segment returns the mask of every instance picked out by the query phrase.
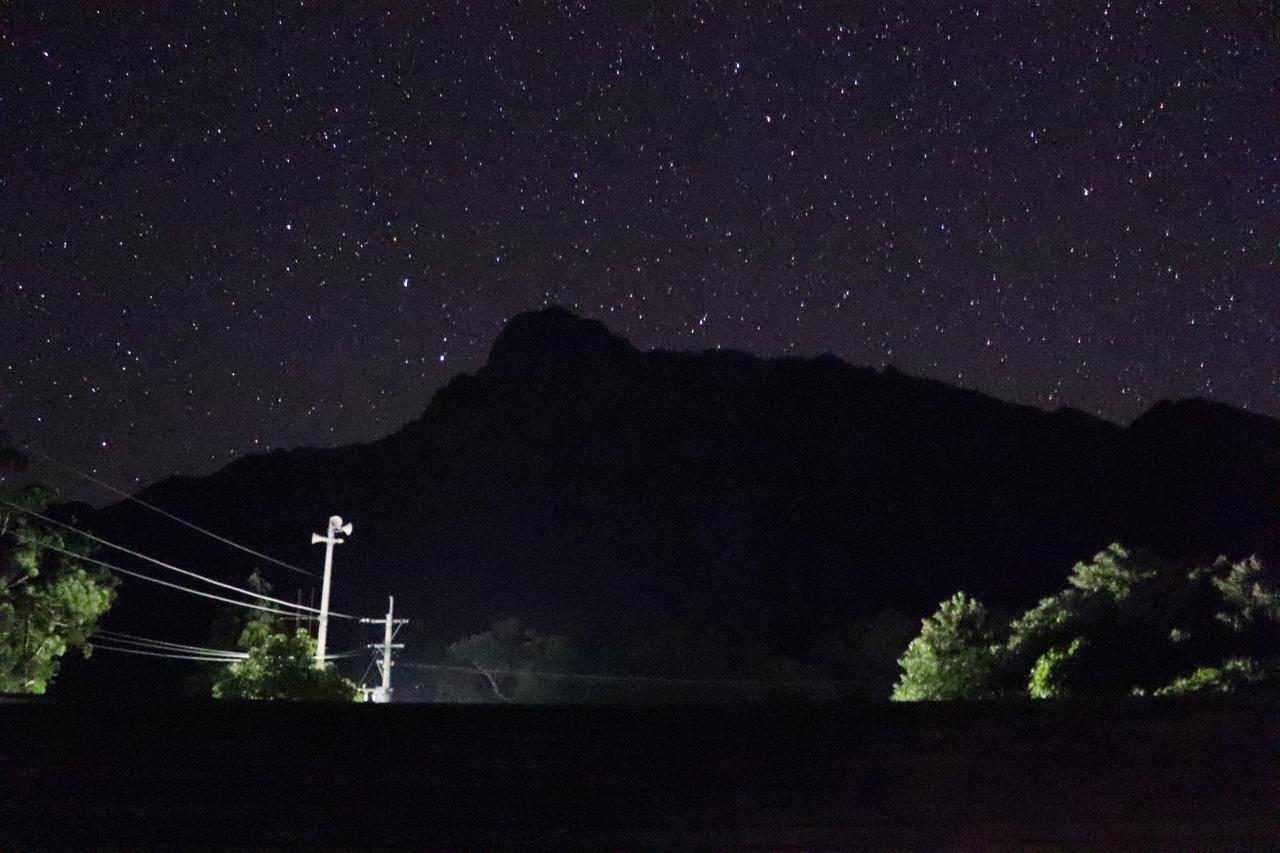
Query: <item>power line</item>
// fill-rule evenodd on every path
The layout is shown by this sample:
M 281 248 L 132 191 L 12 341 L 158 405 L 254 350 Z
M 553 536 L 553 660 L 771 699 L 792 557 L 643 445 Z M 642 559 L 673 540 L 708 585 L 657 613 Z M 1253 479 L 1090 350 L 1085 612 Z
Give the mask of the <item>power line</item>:
M 169 659 L 214 662 L 226 664 L 236 662 L 244 658 L 229 659 L 224 657 L 202 655 L 169 653 L 113 646 L 94 643 L 93 650 L 102 650 Z M 326 656 L 325 660 L 331 660 L 352 657 L 359 653 L 355 651 Z
M 165 649 L 169 650 L 222 656 L 235 659 L 242 659 L 248 656 L 246 652 L 218 649 L 151 639 L 129 634 L 100 629 L 96 635 L 109 641 L 151 648 Z
M 102 638 L 94 641 L 94 648 L 98 648 L 101 642 L 116 643 L 131 647 L 137 647 L 143 650 L 170 654 L 197 655 L 210 659 L 223 661 L 227 663 L 235 663 L 246 659 L 248 654 L 220 654 L 208 653 L 180 648 L 172 648 L 162 645 L 154 645 L 114 638 Z
M 93 646 L 94 650 L 101 650 L 153 657 L 180 660 L 222 663 L 234 662 L 222 657 L 189 655 L 151 651 L 106 645 L 95 643 Z
M 403 662 L 399 665 L 415 669 L 481 675 L 495 675 L 500 676 L 515 675 L 553 680 L 571 680 L 610 683 L 631 683 L 676 686 L 741 687 L 803 687 L 833 689 L 843 689 L 862 686 L 860 682 L 829 680 L 799 680 L 777 681 L 761 679 L 704 679 L 619 675 L 607 675 L 493 668 L 481 668 L 477 666 L 458 666 L 409 662 Z
M 371 658 L 366 669 L 358 681 L 358 683 L 361 687 L 363 689 L 369 674 L 375 665 L 376 661 L 376 658 Z
M 370 673 L 377 663 L 377 657 L 373 656 L 370 660 L 366 669 L 358 681 L 359 684 L 363 687 Z M 407 622 L 408 621 L 396 622 L 393 630 L 392 639 L 393 643 L 395 638 Z M 375 622 L 378 620 L 370 620 Z
M 123 643 L 127 646 L 140 646 L 144 648 L 154 648 L 167 649 L 174 652 L 185 652 L 189 654 L 217 654 L 221 657 L 238 658 L 246 657 L 248 653 L 227 651 L 225 649 L 207 648 L 200 646 L 189 646 L 185 643 L 167 643 L 161 640 L 135 639 L 114 634 L 109 631 L 100 631 L 95 635 L 111 643 Z
M 364 655 L 367 650 L 365 649 L 354 649 L 339 653 L 327 654 L 324 659 L 330 661 L 340 659 L 346 659 Z
M 96 633 L 114 639 L 128 640 L 204 651 L 216 651 L 237 654 L 241 653 L 231 650 L 223 650 L 164 640 L 160 640 L 123 632 L 100 628 Z
M 228 659 L 223 657 L 189 654 L 166 653 L 106 645 L 99 643 L 93 643 L 93 651 L 102 650 L 154 657 L 172 659 L 225 663 L 234 663 L 244 658 Z M 353 651 L 326 656 L 326 660 L 355 657 L 359 652 Z
M 316 573 L 267 555 L 193 523 L 79 470 L 52 457 L 27 443 L 20 443 L 23 448 L 57 467 L 95 484 L 102 488 L 211 538 L 288 570 L 311 577 L 319 577 Z
M 71 531 L 88 539 L 159 566 L 222 588 L 234 591 L 244 595 L 309 612 L 320 613 L 319 609 L 297 604 L 203 576 L 197 573 L 170 564 L 124 546 L 119 545 L 6 499 L 0 498 L 0 503 L 46 522 Z M 356 616 L 330 611 L 329 615 L 337 618 L 360 619 Z
M 104 638 L 110 642 L 140 647 L 158 655 L 160 651 L 170 655 L 182 656 L 187 659 L 215 660 L 232 663 L 249 658 L 249 653 L 203 647 L 150 639 L 111 631 L 99 630 L 95 636 Z M 349 658 L 362 654 L 362 650 L 351 650 L 326 656 L 326 660 Z M 94 642 L 93 649 L 104 648 L 115 651 L 137 652 L 133 649 L 119 648 Z
M 40 543 L 42 547 L 82 561 L 88 562 L 118 573 L 199 596 L 247 608 L 284 616 L 295 615 L 290 612 L 267 606 L 237 600 L 199 590 L 192 589 L 178 584 L 145 575 L 47 543 Z

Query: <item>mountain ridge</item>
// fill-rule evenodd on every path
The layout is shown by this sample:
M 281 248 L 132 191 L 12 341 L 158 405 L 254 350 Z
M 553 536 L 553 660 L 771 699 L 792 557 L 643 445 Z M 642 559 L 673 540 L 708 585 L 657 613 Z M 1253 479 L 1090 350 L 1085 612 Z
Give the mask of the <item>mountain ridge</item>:
M 488 364 L 439 388 L 420 417 L 380 440 L 341 448 L 303 448 L 243 458 L 206 477 L 166 479 L 140 492 L 141 498 L 298 565 L 317 564 L 306 537 L 334 512 L 356 523 L 355 533 L 339 553 L 336 583 L 371 613 L 392 593 L 446 636 L 477 630 L 499 615 L 518 615 L 533 623 L 579 625 L 587 629 L 652 618 L 709 618 L 769 631 L 804 623 L 825 624 L 891 607 L 919 616 L 960 587 L 1000 606 L 1022 606 L 1060 585 L 1070 566 L 1114 540 L 1155 548 L 1183 562 L 1251 551 L 1280 553 L 1280 421 L 1201 400 L 1157 404 L 1126 427 L 1065 406 L 1050 412 L 901 372 L 854 366 L 833 357 L 764 359 L 735 351 L 642 352 L 601 324 L 552 307 L 515 316 L 497 337 Z M 208 565 L 209 545 L 123 501 L 93 513 L 93 527 L 131 546 L 184 565 Z M 233 552 L 216 559 L 218 577 L 242 580 L 255 563 Z M 289 591 L 299 578 L 284 576 L 278 588 Z

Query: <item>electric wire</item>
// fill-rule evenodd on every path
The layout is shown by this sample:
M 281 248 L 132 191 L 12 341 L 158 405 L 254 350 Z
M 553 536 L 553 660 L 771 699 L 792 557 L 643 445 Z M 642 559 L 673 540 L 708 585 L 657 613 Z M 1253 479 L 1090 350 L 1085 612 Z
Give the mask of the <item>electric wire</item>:
M 191 647 L 180 645 L 171 645 L 160 643 L 153 643 L 116 637 L 111 637 L 99 634 L 97 635 L 98 641 L 102 641 L 140 647 L 148 649 L 190 654 L 203 654 L 220 657 L 232 661 L 247 658 L 247 653 L 224 652 L 215 650 L 204 650 L 197 647 Z
M 123 498 L 135 503 L 202 534 L 273 564 L 291 571 L 314 578 L 319 577 L 316 573 L 267 555 L 193 523 L 96 478 L 58 460 L 27 443 L 21 443 L 24 449 L 52 464 Z
M 233 599 L 152 577 L 130 570 L 47 543 L 40 543 L 42 547 L 85 562 L 91 563 L 118 573 L 199 596 L 247 608 L 284 616 L 293 616 L 291 612 L 271 607 Z
M 225 663 L 235 663 L 248 657 L 246 653 L 243 657 L 229 658 L 222 656 L 163 652 L 106 645 L 96 642 L 92 646 L 94 651 L 103 650 L 162 658 Z M 359 652 L 351 651 L 332 655 L 326 655 L 324 659 L 328 661 L 353 657 Z
M 321 609 L 287 601 L 210 578 L 165 562 L 145 554 L 109 541 L 6 499 L 0 497 L 0 503 L 50 524 L 63 528 L 98 543 L 167 569 L 237 593 L 289 607 L 295 611 L 302 610 L 310 613 L 321 614 Z M 350 619 L 358 619 L 359 617 L 331 610 L 328 615 L 333 618 Z
M 195 650 L 212 651 L 225 651 L 229 653 L 238 653 L 231 650 L 220 650 L 207 647 L 156 639 L 123 632 L 99 628 L 96 634 L 116 639 L 127 640 L 179 647 L 183 647 Z
M 95 635 L 111 642 L 115 642 L 184 652 L 226 656 L 232 658 L 243 658 L 247 656 L 247 652 L 218 649 L 151 639 L 134 635 L 99 629 Z
M 219 649 L 152 639 L 126 633 L 100 629 L 94 634 L 95 639 L 100 638 L 108 642 L 136 646 L 154 651 L 163 651 L 177 654 L 192 655 L 215 658 L 232 662 L 245 659 L 249 656 L 248 652 Z M 331 660 L 349 658 L 361 654 L 363 650 L 355 649 L 327 655 L 324 660 Z M 98 648 L 100 643 L 94 642 L 94 648 Z
M 367 679 L 375 664 L 377 658 L 371 658 L 363 674 L 358 680 L 358 683 L 363 689 L 367 681 Z
M 362 688 L 363 688 L 370 673 L 378 661 L 378 655 L 376 653 L 372 656 L 366 669 L 358 681 Z M 394 626 L 391 638 L 393 644 L 397 635 L 407 622 L 407 621 L 398 621 Z M 376 649 L 376 645 L 369 645 L 367 649 Z
M 705 679 L 618 675 L 608 675 L 504 669 L 491 669 L 474 666 L 459 666 L 410 662 L 399 662 L 398 666 L 422 670 L 462 673 L 472 675 L 516 675 L 553 680 L 572 680 L 609 683 L 635 683 L 676 686 L 737 687 L 805 687 L 823 689 L 842 689 L 860 686 L 860 682 L 827 680 L 800 680 L 778 681 L 759 679 Z
M 202 652 L 224 654 L 244 654 L 244 652 L 235 652 L 229 649 L 210 648 L 206 646 L 194 646 L 188 643 L 173 643 L 168 640 L 161 640 L 139 637 L 135 634 L 123 634 L 118 631 L 99 629 L 96 636 L 122 643 L 139 643 L 148 646 L 159 646 L 167 648 L 175 648 L 190 652 Z
M 92 646 L 95 651 L 100 650 L 131 654 L 157 658 L 223 663 L 234 662 L 222 657 L 212 656 L 202 656 L 151 651 L 106 645 L 97 643 Z
M 112 564 L 47 543 L 40 543 L 42 547 L 75 559 L 90 563 L 115 572 L 195 595 L 230 604 L 286 617 L 293 617 L 292 613 L 263 605 L 240 601 L 184 586 L 119 567 Z M 364 650 L 351 650 L 333 655 L 326 655 L 324 659 L 329 660 L 354 657 L 361 654 Z M 222 651 L 199 649 L 207 653 L 202 658 L 208 660 L 235 661 L 243 658 L 214 657 L 208 652 L 217 653 Z M 136 638 L 145 642 L 170 646 L 177 646 L 182 644 L 168 644 L 163 641 L 148 640 L 144 638 Z M 112 648 L 94 643 L 94 648 Z M 129 641 L 112 638 L 116 643 Z M 111 650 L 122 651 L 127 650 L 117 648 Z M 190 647 L 197 650 L 201 647 Z
M 0 497 L 0 503 L 46 522 L 71 531 L 98 543 L 167 569 L 240 594 L 294 608 L 291 612 L 249 602 L 238 601 L 152 577 L 47 543 L 41 545 L 69 557 L 96 565 L 117 573 L 210 599 L 300 620 L 299 610 L 320 615 L 320 609 L 287 601 L 225 583 L 173 565 L 109 541 Z M 30 444 L 22 443 L 23 448 L 51 464 L 188 528 L 272 564 L 312 578 L 319 577 L 316 573 L 267 555 L 191 522 L 60 461 Z M 248 654 L 150 639 L 117 632 L 99 631 L 98 634 L 118 643 L 141 647 L 133 649 L 96 643 L 95 648 L 155 657 L 213 662 L 244 660 Z M 358 649 L 325 656 L 325 660 L 348 658 L 362 654 L 364 650 Z M 353 615 L 329 610 L 328 616 L 341 619 L 359 619 Z M 393 635 L 398 634 L 401 626 L 397 626 Z M 146 651 L 159 648 L 166 651 Z
M 118 644 L 130 647 L 135 647 L 148 651 L 187 655 L 198 655 L 212 659 L 221 660 L 227 663 L 235 663 L 247 659 L 248 655 L 221 654 L 207 653 L 180 648 L 172 648 L 165 646 L 154 645 L 113 638 L 103 638 L 94 640 L 94 647 L 97 648 L 100 643 L 105 642 Z

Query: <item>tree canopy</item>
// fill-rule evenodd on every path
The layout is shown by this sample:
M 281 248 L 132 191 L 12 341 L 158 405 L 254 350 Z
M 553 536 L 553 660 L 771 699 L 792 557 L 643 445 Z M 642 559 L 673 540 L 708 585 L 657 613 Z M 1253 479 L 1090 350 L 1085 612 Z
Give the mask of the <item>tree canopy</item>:
M 322 668 L 315 667 L 316 640 L 305 630 L 300 629 L 292 633 L 277 632 L 260 635 L 248 650 L 248 658 L 229 665 L 213 685 L 213 697 L 227 699 L 350 701 L 358 698 L 358 689 L 354 683 L 340 675 L 330 662 Z
M 487 630 L 456 641 L 448 647 L 448 656 L 455 664 L 474 668 L 483 681 L 483 686 L 474 680 L 448 680 L 444 698 L 454 701 L 510 701 L 528 703 L 554 701 L 559 695 L 557 688 L 562 685 L 549 682 L 541 673 L 548 672 L 557 673 L 574 668 L 578 655 L 568 638 L 561 635 L 544 633 L 522 625 L 519 619 L 507 618 L 496 622 Z
M 40 521 L 22 510 L 44 514 L 57 494 L 49 488 L 32 485 L 0 488 L 0 584 L 0 692 L 44 694 L 58 672 L 62 656 L 75 649 L 87 658 L 93 651 L 89 639 L 96 632 L 99 618 L 112 606 L 117 582 L 108 572 L 78 560 L 72 554 L 89 554 L 88 541 L 65 537 L 59 528 Z M 14 474 L 26 465 L 21 455 L 9 448 L 0 432 L 0 466 Z
M 972 699 L 988 696 L 996 688 L 998 680 L 998 651 L 994 621 L 982 603 L 960 592 L 941 604 L 937 612 L 922 622 L 920 635 L 912 641 L 899 662 L 903 675 L 893 689 L 892 698 L 897 701 Z
M 1280 574 L 1254 557 L 1234 563 L 1221 557 L 1210 566 L 1187 571 L 1159 563 L 1152 556 L 1113 544 L 1089 561 L 1074 565 L 1065 590 L 1043 599 L 1007 624 L 992 620 L 982 605 L 959 592 L 924 623 L 900 660 L 901 675 L 892 695 L 897 700 L 984 698 L 1021 695 L 1036 698 L 1124 695 L 1180 695 L 1198 692 L 1230 693 L 1275 691 L 1280 677 Z
M 331 662 L 319 668 L 315 666 L 316 640 L 304 628 L 289 632 L 276 614 L 254 610 L 249 616 L 232 613 L 226 621 L 241 625 L 236 647 L 247 652 L 247 658 L 225 667 L 211 686 L 214 698 L 271 700 L 351 701 L 360 695 L 356 684 L 341 675 Z M 249 587 L 264 595 L 271 591 L 270 585 L 256 571 L 249 579 Z

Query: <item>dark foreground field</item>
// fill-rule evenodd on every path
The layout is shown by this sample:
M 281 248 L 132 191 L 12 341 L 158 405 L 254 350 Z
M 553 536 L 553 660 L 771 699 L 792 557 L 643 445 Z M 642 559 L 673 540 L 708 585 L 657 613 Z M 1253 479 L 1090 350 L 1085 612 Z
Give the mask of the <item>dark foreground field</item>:
M 559 849 L 647 848 L 1136 849 L 1280 849 L 1280 715 L 1263 705 L 1139 703 L 859 707 L 837 712 L 795 708 L 752 712 L 406 705 L 335 707 L 225 704 L 85 707 L 45 703 L 0 705 L 0 849 L 411 849 L 540 846 Z

